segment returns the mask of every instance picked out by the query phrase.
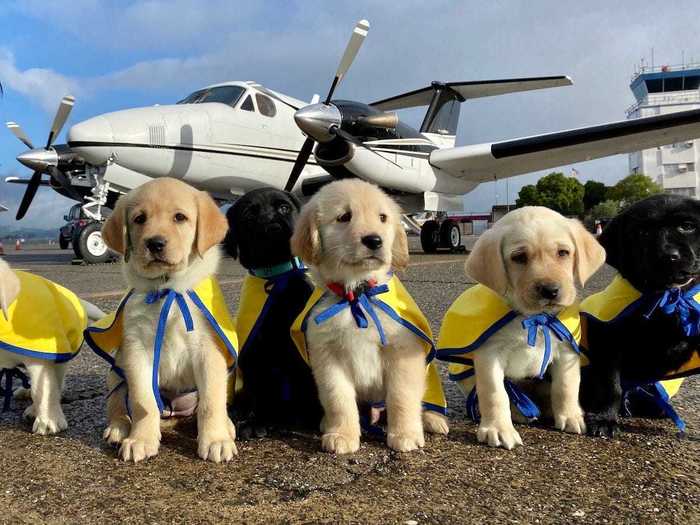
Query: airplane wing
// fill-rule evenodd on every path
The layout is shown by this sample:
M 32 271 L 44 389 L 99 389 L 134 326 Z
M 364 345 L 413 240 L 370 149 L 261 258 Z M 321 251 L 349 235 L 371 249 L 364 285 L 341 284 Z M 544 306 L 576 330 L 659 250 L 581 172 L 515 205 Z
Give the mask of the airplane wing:
M 465 99 L 469 99 L 500 95 L 509 93 L 572 85 L 573 83 L 570 77 L 562 75 L 557 76 L 535 77 L 490 80 L 457 82 L 447 82 L 443 84 L 456 92 Z M 371 103 L 370 105 L 380 110 L 385 111 L 402 109 L 428 105 L 432 98 L 434 89 L 432 85 L 420 89 Z
M 10 210 L 4 205 L 0 204 L 0 212 L 5 212 Z
M 643 150 L 649 148 L 692 140 L 700 137 L 700 109 L 623 121 L 488 144 L 482 144 L 435 150 L 430 155 L 430 164 L 458 178 L 479 182 L 502 178 L 607 156 Z

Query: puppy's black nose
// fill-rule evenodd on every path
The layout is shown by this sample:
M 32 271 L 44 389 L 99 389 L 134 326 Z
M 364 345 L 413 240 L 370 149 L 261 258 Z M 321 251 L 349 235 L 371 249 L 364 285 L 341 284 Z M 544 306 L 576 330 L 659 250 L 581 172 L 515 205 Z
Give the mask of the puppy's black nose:
M 546 283 L 537 285 L 537 290 L 541 297 L 545 299 L 552 300 L 557 298 L 560 290 L 560 285 L 553 283 Z
M 147 249 L 152 253 L 161 253 L 167 244 L 167 240 L 165 238 L 158 236 L 147 239 L 145 242 Z
M 678 249 L 674 247 L 667 247 L 663 252 L 666 259 L 673 262 L 681 260 L 680 259 L 680 253 Z
M 370 235 L 363 236 L 361 240 L 362 244 L 372 250 L 376 250 L 380 248 L 383 244 L 382 239 L 379 235 L 374 234 Z

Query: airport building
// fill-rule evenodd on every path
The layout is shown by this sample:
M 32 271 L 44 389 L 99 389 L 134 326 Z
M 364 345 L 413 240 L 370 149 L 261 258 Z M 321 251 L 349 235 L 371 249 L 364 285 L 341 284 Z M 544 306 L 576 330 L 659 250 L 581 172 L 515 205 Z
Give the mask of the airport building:
M 626 111 L 628 119 L 658 115 L 700 108 L 700 63 L 677 66 L 643 66 L 633 75 L 630 87 L 637 101 Z M 629 154 L 630 173 L 642 173 L 650 177 L 661 185 L 666 192 L 700 198 L 700 139 L 688 141 Z

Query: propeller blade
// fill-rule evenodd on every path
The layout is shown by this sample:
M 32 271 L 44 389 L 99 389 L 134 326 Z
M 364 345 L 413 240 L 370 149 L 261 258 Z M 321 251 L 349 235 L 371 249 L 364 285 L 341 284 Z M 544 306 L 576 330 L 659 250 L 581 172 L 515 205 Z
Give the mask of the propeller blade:
M 22 200 L 18 209 L 16 217 L 16 220 L 21 220 L 25 215 L 41 183 L 42 171 L 35 171 L 32 176 L 28 184 Z
M 52 178 L 65 190 L 69 197 L 80 202 L 84 201 L 83 200 L 82 195 L 79 194 L 74 188 L 65 173 L 64 173 L 54 166 L 49 166 L 48 170 Z
M 305 166 L 311 153 L 315 142 L 312 138 L 307 138 L 302 147 L 299 153 L 289 177 L 284 189 L 287 191 L 291 191 Z
M 61 101 L 53 122 L 47 141 L 46 148 L 47 150 L 51 145 L 60 132 L 68 117 L 74 105 L 75 99 L 71 96 L 65 96 Z
M 370 25 L 367 20 L 360 20 L 356 25 L 341 60 L 331 87 L 325 100 L 324 104 L 329 104 L 333 94 L 338 84 L 347 72 L 354 60 L 368 32 Z
M 7 122 L 6 125 L 9 130 L 22 142 L 31 149 L 35 149 L 31 141 L 24 132 L 20 126 L 20 125 L 15 122 Z

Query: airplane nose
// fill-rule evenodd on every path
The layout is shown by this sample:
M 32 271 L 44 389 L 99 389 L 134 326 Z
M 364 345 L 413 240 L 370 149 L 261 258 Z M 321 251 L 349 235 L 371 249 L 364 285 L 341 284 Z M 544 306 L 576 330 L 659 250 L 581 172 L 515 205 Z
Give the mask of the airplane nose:
M 335 126 L 340 127 L 342 120 L 342 116 L 338 108 L 331 104 L 327 105 L 318 103 L 306 106 L 296 111 L 294 117 L 297 126 L 307 135 L 319 142 L 329 142 L 336 136 L 328 130 Z
M 73 125 L 68 132 L 68 140 L 69 146 L 81 155 L 86 161 L 97 165 L 106 162 L 112 150 L 114 139 L 114 133 L 109 121 L 104 116 L 98 116 Z

